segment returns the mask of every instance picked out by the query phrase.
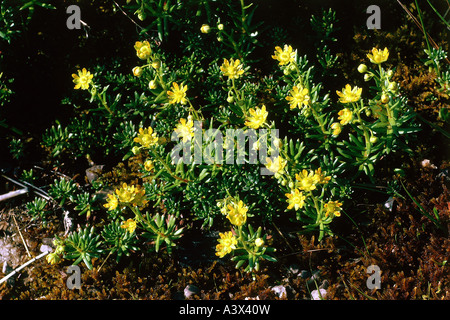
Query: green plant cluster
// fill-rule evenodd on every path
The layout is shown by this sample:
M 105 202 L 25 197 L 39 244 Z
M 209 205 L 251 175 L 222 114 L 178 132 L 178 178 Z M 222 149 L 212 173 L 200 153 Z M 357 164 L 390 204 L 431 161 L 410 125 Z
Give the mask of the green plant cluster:
M 271 55 L 254 57 L 262 25 L 253 19 L 257 6 L 240 1 L 138 1 L 117 7 L 149 24 L 128 45 L 136 60 L 125 75 L 119 72 L 119 65 L 82 66 L 71 74 L 76 95 L 65 100 L 65 104 L 72 105 L 78 114 L 65 126 L 57 122 L 42 135 L 42 146 L 53 163 L 62 163 L 69 158 L 104 159 L 115 156 L 134 165 L 135 180 L 123 179 L 114 184 L 100 178 L 89 190 L 82 190 L 68 179 L 55 180 L 48 193 L 63 206 L 70 202 L 80 215 L 101 217 L 101 223 L 90 222 L 56 241 L 57 250 L 48 256 L 48 262 L 57 263 L 62 258 L 84 263 L 90 270 L 98 259 L 116 255 L 116 261 L 138 250 L 171 252 L 185 232 L 199 222 L 202 228 L 220 232 L 215 254 L 221 258 L 226 256 L 248 272 L 259 271 L 261 261 L 276 261 L 276 248 L 272 247 L 271 234 L 281 233 L 277 226 L 288 221 L 289 229 L 299 233 L 318 233 L 319 242 L 333 233 L 333 222 L 347 212 L 347 201 L 352 197 L 356 184 L 371 188 L 377 180 L 377 166 L 381 160 L 410 152 L 420 127 L 415 114 L 393 77 L 396 66 L 390 65 L 389 56 L 396 48 L 374 48 L 363 57 L 365 63 L 358 67 L 360 78 L 353 79 L 334 92 L 327 91 L 322 83 L 324 74 L 336 78 L 335 67 L 339 61 L 332 49 L 339 23 L 333 10 L 323 11 L 322 17 L 314 16 L 310 20 L 318 48 L 316 57 L 301 56 L 289 43 L 278 43 Z M 165 44 L 175 36 L 179 37 L 182 55 L 178 56 L 166 49 Z M 435 67 L 446 57 L 445 51 L 429 51 L 430 60 Z M 242 142 L 232 139 L 219 140 L 218 133 L 239 132 L 243 134 Z M 28 206 L 32 216 L 44 211 L 43 203 L 33 202 Z M 268 74 L 262 74 L 256 69 L 257 61 L 272 65 Z M 231 147 L 233 151 L 225 156 L 226 164 L 218 160 L 221 149 Z M 265 150 L 267 156 L 251 163 L 251 154 Z M 445 86 L 448 74 L 437 68 L 440 85 Z M 108 194 L 105 200 L 95 196 L 99 190 Z M 252 139 L 251 130 L 259 130 L 259 137 Z M 204 155 L 199 163 L 193 155 Z M 362 89 L 366 82 L 370 85 L 370 90 Z M 156 30 L 157 36 L 151 37 L 152 30 Z M 263 169 L 271 175 L 262 175 Z

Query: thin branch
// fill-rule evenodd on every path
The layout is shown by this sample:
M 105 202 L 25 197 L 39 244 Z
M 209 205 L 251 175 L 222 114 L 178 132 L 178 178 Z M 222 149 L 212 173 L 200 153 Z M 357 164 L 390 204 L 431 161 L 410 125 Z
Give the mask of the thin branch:
M 15 218 L 15 214 L 13 213 L 12 212 L 12 216 L 15 223 L 17 229 L 19 233 L 21 239 L 23 243 L 27 253 L 30 258 L 32 258 L 32 257 L 28 249 L 28 247 L 24 239 L 17 222 Z
M 414 22 L 417 26 L 424 34 L 426 38 L 427 42 L 429 40 L 432 45 L 435 49 L 438 49 L 439 47 L 428 33 L 423 29 L 421 24 L 417 19 L 405 5 L 399 0 L 397 0 L 398 3 Z M 450 60 L 447 58 L 445 59 L 448 64 L 450 64 Z
M 43 257 L 49 253 L 49 251 L 47 251 L 30 260 L 18 268 L 16 269 L 6 276 L 4 278 L 0 279 L 0 284 L 6 281 L 11 277 L 30 264 L 35 261 Z

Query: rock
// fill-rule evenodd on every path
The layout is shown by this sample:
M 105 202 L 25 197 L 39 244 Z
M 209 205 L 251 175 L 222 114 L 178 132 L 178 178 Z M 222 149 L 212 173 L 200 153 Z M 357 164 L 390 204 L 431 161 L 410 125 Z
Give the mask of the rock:
M 424 159 L 421 163 L 422 167 L 426 168 L 437 169 L 437 168 L 434 164 L 433 165 L 429 159 Z
M 40 252 L 44 253 L 45 252 L 52 252 L 52 247 L 48 245 L 44 244 L 42 244 L 40 248 Z
M 14 269 L 9 266 L 6 260 L 3 264 L 2 271 L 2 273 L 6 276 L 10 274 L 10 273 L 14 271 Z M 6 283 L 11 286 L 14 286 L 15 282 L 15 277 L 13 276 L 6 280 Z
M 302 270 L 299 272 L 299 276 L 304 279 L 310 278 L 311 276 L 311 272 L 307 270 Z
M 245 300 L 260 300 L 259 296 L 255 296 L 257 297 L 245 297 L 244 301 Z
M 449 170 L 447 169 L 443 169 L 436 175 L 435 179 L 438 181 L 442 179 L 446 181 L 450 181 L 450 179 Z
M 307 270 L 302 270 L 299 272 L 299 276 L 304 279 L 306 279 L 310 277 L 311 275 L 311 273 Z
M 187 299 L 194 295 L 198 295 L 200 293 L 200 289 L 194 285 L 187 285 L 184 290 L 184 295 L 186 299 Z
M 388 209 L 391 213 L 393 211 L 394 207 L 394 201 L 395 201 L 393 197 L 389 197 L 387 201 L 384 203 L 384 207 Z
M 272 287 L 271 291 L 272 290 L 279 298 L 287 298 L 287 293 L 286 288 L 282 285 L 277 285 L 279 286 Z
M 327 292 L 325 289 L 319 289 L 320 291 L 320 295 L 318 290 L 313 290 L 311 293 L 312 300 L 320 300 L 325 299 Z
M 326 290 L 329 286 L 329 282 L 326 280 L 325 279 L 319 287 L 319 289 L 324 289 Z
M 13 268 L 19 267 L 21 263 L 22 263 L 20 251 L 16 245 L 17 241 L 16 242 L 9 236 L 8 236 L 4 238 L 0 238 L 0 263 L 7 262 L 9 263 L 7 264 Z M 17 240 L 21 243 L 20 239 Z
M 308 286 L 318 282 L 320 278 L 320 271 L 318 270 L 314 271 L 313 271 L 312 275 L 306 282 Z
M 300 271 L 300 269 L 298 265 L 296 264 L 291 264 L 289 267 L 289 272 L 293 274 L 293 275 L 297 275 Z
M 102 172 L 104 165 L 95 165 L 87 169 L 86 170 L 86 177 L 89 183 L 92 184 L 93 180 L 94 182 Z

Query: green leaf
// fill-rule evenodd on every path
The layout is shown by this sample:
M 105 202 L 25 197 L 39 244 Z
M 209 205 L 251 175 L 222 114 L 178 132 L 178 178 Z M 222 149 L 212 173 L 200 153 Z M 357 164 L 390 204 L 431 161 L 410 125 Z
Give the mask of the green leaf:
M 235 268 L 238 269 L 245 263 L 245 260 L 239 260 L 236 264 Z
M 158 234 L 156 239 L 155 242 L 155 251 L 158 252 L 160 247 L 161 242 L 161 238 L 160 234 Z
M 277 259 L 276 258 L 269 255 L 265 255 L 265 254 L 261 256 L 262 258 L 268 261 L 273 262 L 277 262 Z
M 349 133 L 349 137 L 351 141 L 355 144 L 361 149 L 365 149 L 365 146 L 363 142 L 361 137 L 360 136 L 356 137 L 353 134 Z

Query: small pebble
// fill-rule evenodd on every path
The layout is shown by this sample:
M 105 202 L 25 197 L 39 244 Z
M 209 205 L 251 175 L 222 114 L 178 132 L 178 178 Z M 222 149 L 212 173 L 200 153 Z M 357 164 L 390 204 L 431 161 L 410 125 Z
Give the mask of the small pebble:
M 311 292 L 312 300 L 318 300 L 325 299 L 327 292 L 325 289 L 319 289 L 320 291 L 320 296 L 318 290 L 314 290 Z
M 52 247 L 48 245 L 44 244 L 42 246 L 41 244 L 40 251 L 40 252 L 44 253 L 45 252 L 52 252 Z
M 292 264 L 289 266 L 289 270 L 293 275 L 297 275 L 300 271 L 300 269 L 298 265 L 296 264 Z
M 287 297 L 287 292 L 285 287 L 281 285 L 280 285 L 273 287 L 271 290 L 280 298 Z
M 184 290 L 184 295 L 186 299 L 194 295 L 196 295 L 200 293 L 200 289 L 194 285 L 187 285 Z
M 309 271 L 307 270 L 301 270 L 299 274 L 300 277 L 304 279 L 306 279 L 310 277 L 311 275 Z

